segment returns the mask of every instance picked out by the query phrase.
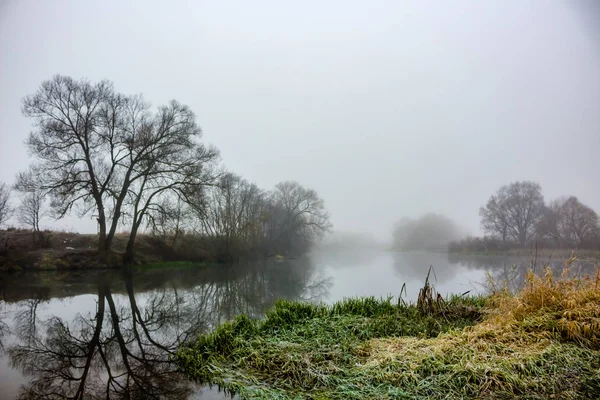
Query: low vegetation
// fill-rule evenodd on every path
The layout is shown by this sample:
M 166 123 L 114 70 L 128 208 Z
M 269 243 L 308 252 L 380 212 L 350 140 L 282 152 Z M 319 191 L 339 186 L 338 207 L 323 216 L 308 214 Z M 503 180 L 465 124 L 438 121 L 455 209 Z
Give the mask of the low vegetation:
M 176 361 L 183 372 L 202 383 L 214 384 L 242 398 L 286 399 L 451 398 L 592 398 L 600 392 L 600 275 L 593 277 L 570 277 L 567 263 L 563 277 L 555 278 L 549 270 L 541 277 L 529 273 L 524 289 L 515 294 L 498 287 L 486 298 L 456 296 L 444 301 L 427 282 L 421 293 L 417 304 L 394 303 L 390 300 L 351 299 L 328 306 L 281 301 L 259 322 L 242 315 L 178 351 Z
M 448 244 L 448 253 L 467 255 L 499 255 L 511 257 L 530 258 L 536 258 L 542 260 L 554 259 L 559 260 L 569 258 L 573 252 L 573 247 L 557 246 L 552 243 L 545 240 L 541 240 L 536 243 L 532 243 L 529 247 L 521 248 L 517 243 L 511 242 L 502 242 L 502 240 L 495 237 L 486 235 L 481 237 L 467 237 L 461 240 L 453 241 Z M 596 261 L 600 260 L 600 247 L 596 246 L 590 246 L 586 248 L 577 248 L 576 252 L 578 260 L 583 260 Z
M 7 229 L 0 231 L 0 272 L 13 271 L 25 269 L 83 269 L 106 268 L 106 264 L 100 259 L 96 248 L 98 235 L 46 230 L 37 232 L 29 229 Z M 215 254 L 210 252 L 210 244 L 207 238 L 182 234 L 174 241 L 167 237 L 159 237 L 154 235 L 140 234 L 136 243 L 136 263 L 146 265 L 170 264 L 174 262 L 187 263 L 197 265 L 202 262 L 216 261 Z M 128 238 L 128 232 L 116 234 L 114 240 L 114 255 L 116 259 L 114 266 L 120 265 L 122 254 L 125 250 Z

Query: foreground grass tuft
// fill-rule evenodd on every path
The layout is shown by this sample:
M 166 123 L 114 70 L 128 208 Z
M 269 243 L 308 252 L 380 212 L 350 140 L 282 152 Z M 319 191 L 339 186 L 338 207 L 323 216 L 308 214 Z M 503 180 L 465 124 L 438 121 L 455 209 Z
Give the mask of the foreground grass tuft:
M 214 384 L 242 398 L 286 399 L 511 398 L 596 398 L 600 392 L 600 278 L 571 278 L 555 279 L 548 270 L 542 278 L 530 274 L 522 292 L 514 295 L 502 290 L 486 299 L 454 297 L 446 301 L 437 298 L 435 308 L 392 303 L 391 299 L 379 300 L 373 298 L 351 299 L 328 306 L 281 301 L 260 321 L 254 321 L 243 315 L 200 337 L 197 342 L 180 349 L 176 360 L 182 371 L 202 383 Z

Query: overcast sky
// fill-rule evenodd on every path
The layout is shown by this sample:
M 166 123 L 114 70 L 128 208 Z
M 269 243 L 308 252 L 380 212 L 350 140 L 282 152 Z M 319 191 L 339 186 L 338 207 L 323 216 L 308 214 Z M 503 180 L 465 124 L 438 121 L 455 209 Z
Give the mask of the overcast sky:
M 478 209 L 500 185 L 523 179 L 540 181 L 547 199 L 571 193 L 600 212 L 600 1 L 303 1 L 299 2 L 269 1 L 54 1 L 0 0 L 0 181 L 12 183 L 16 172 L 27 167 L 29 160 L 23 142 L 32 124 L 20 114 L 20 99 L 36 90 L 42 81 L 57 73 L 95 81 L 106 78 L 114 81 L 117 90 L 127 94 L 141 93 L 156 106 L 175 99 L 192 106 L 204 131 L 204 140 L 220 148 L 224 165 L 266 189 L 283 180 L 295 180 L 319 192 L 331 213 L 335 229 L 372 232 L 385 238 L 396 218 L 434 212 L 446 214 L 476 234 L 479 228 Z M 94 221 L 70 219 L 56 226 L 83 231 L 95 231 Z

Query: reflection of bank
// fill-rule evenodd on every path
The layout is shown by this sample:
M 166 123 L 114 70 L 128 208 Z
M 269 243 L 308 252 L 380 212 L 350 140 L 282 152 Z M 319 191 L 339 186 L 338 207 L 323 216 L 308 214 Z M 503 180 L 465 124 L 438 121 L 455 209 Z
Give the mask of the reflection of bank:
M 547 267 L 555 277 L 560 277 L 566 267 L 565 260 L 560 259 L 527 257 L 504 256 L 502 255 L 496 256 L 450 253 L 448 253 L 448 263 L 455 265 L 461 265 L 467 268 L 475 270 L 483 270 L 489 273 L 489 280 L 485 283 L 489 289 L 502 287 L 506 287 L 512 291 L 516 291 L 522 288 L 528 273 L 532 271 L 537 274 L 543 274 Z M 596 273 L 597 269 L 597 263 L 588 260 L 580 261 L 578 260 L 569 265 L 569 275 L 572 276 L 576 275 L 581 276 L 592 275 Z
M 177 399 L 186 398 L 194 388 L 179 376 L 171 360 L 179 345 L 193 339 L 198 334 L 242 312 L 259 317 L 279 298 L 318 300 L 320 296 L 326 296 L 331 282 L 320 279 L 311 264 L 305 260 L 290 260 L 283 263 L 266 263 L 210 269 L 164 270 L 144 273 L 102 274 L 95 276 L 95 282 L 85 280 L 69 290 L 67 275 L 54 282 L 49 281 L 49 276 L 38 277 L 38 282 L 23 282 L 21 295 L 9 290 L 7 297 L 12 299 L 33 296 L 17 303 L 19 311 L 12 330 L 18 335 L 19 343 L 9 349 L 10 361 L 31 379 L 22 392 L 24 398 L 40 398 L 49 395 L 79 399 L 100 397 L 105 398 L 160 398 Z M 75 315 L 70 319 L 53 317 L 41 321 L 37 316 L 37 306 L 41 301 L 61 303 L 65 300 L 55 298 L 62 288 L 62 297 L 93 292 L 96 298 L 96 307 L 88 312 Z

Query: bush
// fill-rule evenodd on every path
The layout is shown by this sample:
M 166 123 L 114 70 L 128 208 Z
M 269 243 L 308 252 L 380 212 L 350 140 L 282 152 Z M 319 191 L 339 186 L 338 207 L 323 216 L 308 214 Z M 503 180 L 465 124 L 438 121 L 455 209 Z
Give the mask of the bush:
M 37 263 L 37 267 L 41 269 L 58 269 L 68 267 L 68 264 L 63 260 L 55 255 L 51 253 L 44 253 L 41 257 Z

